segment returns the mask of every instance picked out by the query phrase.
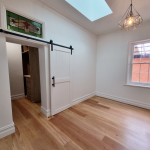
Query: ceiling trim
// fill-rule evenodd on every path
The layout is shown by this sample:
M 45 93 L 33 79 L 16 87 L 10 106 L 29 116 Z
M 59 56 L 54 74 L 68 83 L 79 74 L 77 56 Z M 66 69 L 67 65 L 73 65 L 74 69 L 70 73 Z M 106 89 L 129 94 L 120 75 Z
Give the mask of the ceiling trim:
M 131 31 L 122 31 L 118 26 L 118 30 L 117 28 L 112 30 L 110 30 L 106 32 L 104 32 L 100 34 L 98 34 L 98 37 L 108 34 L 119 31 L 122 32 L 133 32 Z M 146 21 L 144 21 L 141 25 L 140 24 L 136 30 L 138 30 L 138 28 L 140 28 L 150 23 L 150 19 Z M 134 29 L 133 31 L 135 31 Z

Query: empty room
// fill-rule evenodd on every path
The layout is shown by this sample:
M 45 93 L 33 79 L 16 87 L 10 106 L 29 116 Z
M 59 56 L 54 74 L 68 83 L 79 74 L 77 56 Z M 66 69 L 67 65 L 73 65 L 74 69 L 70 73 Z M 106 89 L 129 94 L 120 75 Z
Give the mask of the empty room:
M 150 150 L 150 14 L 150 0 L 24 0 L 0 0 L 0 101 L 0 150 Z

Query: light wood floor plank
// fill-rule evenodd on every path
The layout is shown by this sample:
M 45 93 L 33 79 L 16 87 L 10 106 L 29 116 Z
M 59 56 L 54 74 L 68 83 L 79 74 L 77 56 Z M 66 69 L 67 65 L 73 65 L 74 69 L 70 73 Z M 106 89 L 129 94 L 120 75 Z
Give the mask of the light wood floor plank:
M 37 108 L 37 105 L 36 104 L 32 104 L 31 102 L 24 100 L 23 99 L 21 103 L 25 106 L 23 107 L 26 107 L 31 114 L 32 114 L 35 119 L 38 118 L 40 118 L 36 120 L 38 121 L 46 128 L 48 132 L 54 136 L 60 144 L 62 144 L 63 146 L 69 141 L 71 140 L 56 127 L 54 125 L 47 121 L 47 118 L 36 109 L 33 109 L 32 105 L 35 105 Z
M 41 112 L 40 103 L 32 103 L 26 99 L 22 99 L 18 100 L 12 102 L 13 116 L 14 121 L 16 129 L 15 133 L 4 138 L 0 140 L 0 150 L 150 150 L 150 110 L 148 110 L 117 102 L 103 98 L 95 96 L 64 111 L 50 118 L 46 118 Z

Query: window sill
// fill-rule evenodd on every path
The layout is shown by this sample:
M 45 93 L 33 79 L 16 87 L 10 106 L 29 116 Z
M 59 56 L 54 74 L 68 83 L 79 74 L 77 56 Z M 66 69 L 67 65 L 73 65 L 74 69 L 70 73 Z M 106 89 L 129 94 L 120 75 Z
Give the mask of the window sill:
M 126 84 L 123 86 L 130 86 L 143 88 L 150 88 L 150 85 L 140 85 L 136 84 L 138 85 L 134 84 Z

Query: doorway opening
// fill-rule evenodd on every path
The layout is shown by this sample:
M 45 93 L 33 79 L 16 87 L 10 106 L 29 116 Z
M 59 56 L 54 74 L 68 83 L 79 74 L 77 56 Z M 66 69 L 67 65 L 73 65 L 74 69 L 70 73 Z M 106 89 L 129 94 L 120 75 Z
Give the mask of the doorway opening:
M 13 100 L 17 100 L 23 98 L 25 98 L 30 101 L 34 103 L 41 103 L 41 91 L 40 82 L 39 57 L 39 53 L 38 48 L 32 47 L 25 45 L 18 44 L 7 42 L 6 41 L 7 55 L 8 59 L 9 75 L 10 81 L 11 99 Z
M 34 103 L 38 103 L 39 106 L 40 104 L 40 112 L 42 112 L 46 117 L 50 117 L 51 113 L 50 112 L 50 100 L 51 102 L 50 95 L 50 78 L 49 80 L 50 75 L 49 71 L 50 69 L 49 64 L 50 66 L 49 53 L 49 45 L 45 43 L 40 42 L 13 36 L 10 35 L 6 35 L 6 47 L 8 42 L 9 43 L 10 55 L 8 59 L 8 64 L 13 65 L 13 70 L 11 70 L 12 71 L 14 72 L 12 81 L 10 79 L 11 98 L 13 100 L 21 98 L 27 98 L 30 102 Z M 10 62 L 9 64 L 9 58 L 12 62 L 14 58 L 14 64 Z M 15 82 L 12 84 L 16 87 L 11 86 L 11 81 Z M 10 74 L 10 70 L 10 69 L 9 68 L 9 72 Z M 18 51 L 16 50 L 19 49 Z

